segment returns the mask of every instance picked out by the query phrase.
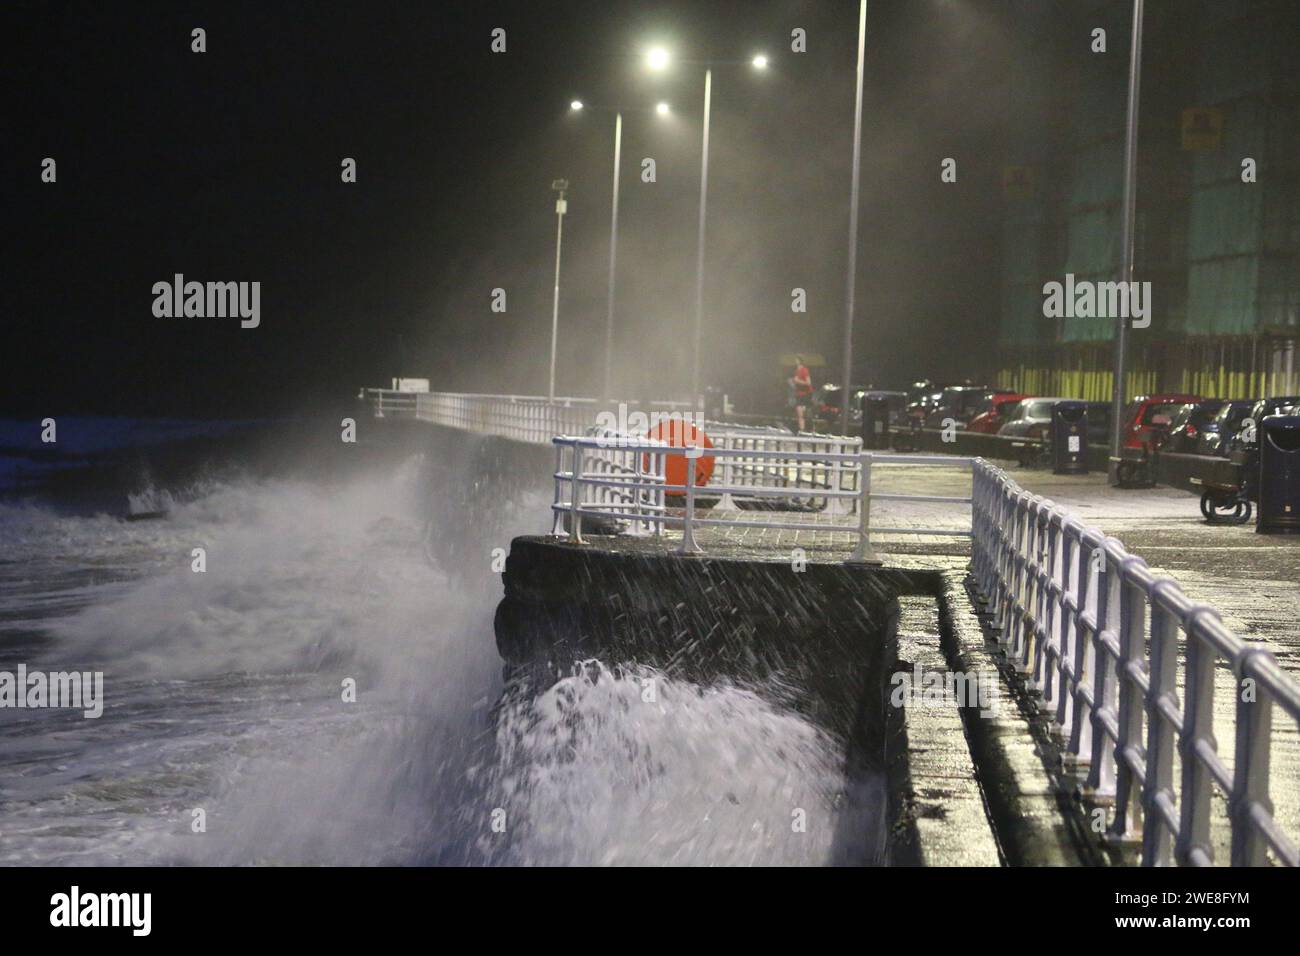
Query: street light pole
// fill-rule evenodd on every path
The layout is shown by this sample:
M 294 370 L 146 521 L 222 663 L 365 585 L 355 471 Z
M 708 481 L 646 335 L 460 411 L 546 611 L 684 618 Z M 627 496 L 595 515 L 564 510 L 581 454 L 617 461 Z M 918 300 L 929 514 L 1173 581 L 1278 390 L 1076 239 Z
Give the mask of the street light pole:
M 1130 58 L 1124 169 L 1123 212 L 1121 246 L 1120 282 L 1127 283 L 1133 280 L 1135 252 L 1136 168 L 1137 161 L 1143 10 L 1143 0 L 1134 0 Z M 1110 450 L 1107 478 L 1112 485 L 1118 483 L 1118 468 L 1122 452 L 1123 408 L 1126 397 L 1127 321 L 1122 309 L 1115 318 L 1115 345 L 1112 396 Z
M 701 344 L 704 302 L 705 245 L 709 155 L 709 143 L 711 108 L 711 68 L 706 68 L 705 75 L 700 193 L 697 250 L 697 279 L 691 387 L 691 402 L 698 407 L 701 400 L 700 374 L 701 366 Z
M 549 372 L 548 401 L 554 405 L 555 397 L 556 364 L 558 335 L 558 310 L 560 290 L 560 280 L 563 218 L 567 210 L 565 194 L 569 187 L 568 181 L 563 179 L 553 180 L 552 189 L 559 193 L 556 203 L 557 223 L 557 232 L 555 274 Z
M 619 199 L 619 182 L 621 158 L 621 141 L 622 117 L 621 111 L 616 113 L 614 148 L 613 184 L 608 289 L 607 318 L 605 337 L 605 351 L 603 397 L 607 402 L 611 399 L 612 358 L 615 308 L 616 261 Z
M 862 120 L 867 0 L 861 0 L 860 7 L 858 37 L 857 81 L 855 111 L 849 229 L 848 268 L 846 282 L 846 308 L 843 335 L 843 375 L 841 393 L 841 434 L 847 435 L 849 431 L 850 412 L 849 405 L 852 395 L 851 381 L 853 366 L 853 324 L 855 309 L 855 299 L 858 223 L 861 130 Z

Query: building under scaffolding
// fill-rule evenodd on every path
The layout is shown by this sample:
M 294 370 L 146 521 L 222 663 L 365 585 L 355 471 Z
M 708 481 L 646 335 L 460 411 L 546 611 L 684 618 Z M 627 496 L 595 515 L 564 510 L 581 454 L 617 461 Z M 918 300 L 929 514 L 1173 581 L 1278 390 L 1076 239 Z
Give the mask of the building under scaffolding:
M 1300 32 L 1300 4 L 1287 0 L 1147 0 L 1143 48 L 1135 280 L 1151 282 L 1153 304 L 1150 327 L 1132 330 L 1127 393 L 1181 391 L 1214 398 L 1300 393 L 1295 351 L 1300 320 L 1300 75 L 1294 43 Z M 1091 318 L 1045 318 L 1043 285 L 1073 273 L 1077 280 L 1112 281 L 1118 278 L 1131 0 L 1109 0 L 1076 8 L 1056 47 L 1028 41 L 1008 83 L 1008 132 L 1003 174 L 1001 356 L 998 384 L 1025 392 L 1105 400 L 1111 396 L 1113 320 Z M 1066 5 L 1022 3 L 1026 36 L 1041 35 L 1042 17 L 1061 17 Z M 1097 28 L 1105 31 L 1106 52 L 1094 52 Z

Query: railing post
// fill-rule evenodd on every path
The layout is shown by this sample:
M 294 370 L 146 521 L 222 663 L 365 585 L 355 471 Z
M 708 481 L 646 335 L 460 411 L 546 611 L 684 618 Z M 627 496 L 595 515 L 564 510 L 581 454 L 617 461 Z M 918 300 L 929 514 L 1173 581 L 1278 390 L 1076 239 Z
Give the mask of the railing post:
M 1093 552 L 1087 545 L 1082 530 L 1074 543 L 1074 577 L 1075 585 L 1071 618 L 1073 662 L 1073 684 L 1068 704 L 1070 708 L 1067 752 L 1075 766 L 1086 766 L 1091 760 L 1091 726 L 1088 700 L 1095 701 L 1092 637 L 1084 622 L 1093 593 L 1090 570 Z
M 662 538 L 665 527 L 665 520 L 667 516 L 666 505 L 666 494 L 664 487 L 666 480 L 666 460 L 662 452 L 652 452 L 653 475 L 656 480 L 654 499 L 658 519 L 655 531 L 656 537 Z
M 569 543 L 580 544 L 584 543 L 581 536 L 581 514 L 580 510 L 581 496 L 581 478 L 584 465 L 584 450 L 580 440 L 576 440 L 573 445 L 571 495 Z
M 683 538 L 678 550 L 678 554 L 695 554 L 702 553 L 703 549 L 694 541 L 693 526 L 695 506 L 695 458 L 691 458 L 689 446 L 685 452 L 686 476 L 686 491 L 685 514 L 683 528 Z
M 632 452 L 633 483 L 632 488 L 632 509 L 635 516 L 629 527 L 630 533 L 637 535 L 648 534 L 648 528 L 643 520 L 644 511 L 643 506 L 643 455 L 638 452 Z
M 1122 630 L 1122 576 L 1110 567 L 1104 539 L 1100 545 L 1100 558 L 1098 562 L 1094 619 L 1097 626 L 1092 634 L 1094 686 L 1094 705 L 1091 717 L 1092 755 L 1086 787 L 1093 800 L 1108 801 L 1114 797 L 1116 790 L 1115 750 L 1119 743 L 1113 742 L 1107 726 L 1109 720 L 1118 723 L 1120 675 L 1117 670 L 1117 661 L 1106 645 L 1107 636 L 1117 643 Z
M 1197 632 L 1201 621 L 1207 617 L 1219 618 L 1207 605 L 1193 609 L 1185 623 L 1185 654 L 1184 725 L 1179 740 L 1181 772 L 1179 835 L 1175 845 L 1175 861 L 1181 865 L 1190 865 L 1194 854 L 1203 854 L 1208 861 L 1214 859 L 1210 837 L 1210 811 L 1213 792 L 1211 774 L 1196 752 L 1202 743 L 1217 752 L 1217 743 L 1213 734 L 1213 712 L 1215 656 Z
M 1056 608 L 1057 662 L 1056 710 L 1054 719 L 1067 746 L 1067 756 L 1073 717 L 1072 701 L 1077 688 L 1075 684 L 1078 674 L 1074 659 L 1078 637 L 1074 629 L 1078 603 L 1078 566 L 1080 551 L 1071 533 L 1069 519 L 1062 513 L 1057 543 L 1061 550 L 1060 564 L 1061 576 Z
M 996 537 L 990 525 L 989 482 L 982 469 L 983 463 L 977 460 L 972 463 L 971 474 L 972 522 L 972 548 L 973 568 L 981 600 L 987 614 L 994 597 L 992 592 L 991 563 L 991 552 L 994 546 Z
M 994 616 L 991 624 L 998 642 L 1002 642 L 1009 612 L 1009 600 L 1012 563 L 1009 532 L 1012 513 L 1008 503 L 1009 489 L 1002 481 L 990 478 L 991 529 L 995 535 L 996 550 L 994 556 L 996 564 L 992 570 L 994 591 Z
M 1178 644 L 1178 619 L 1159 600 L 1160 592 L 1174 585 L 1173 579 L 1165 578 L 1155 582 L 1150 596 L 1151 606 L 1150 662 L 1146 700 L 1147 742 L 1142 797 L 1145 825 L 1143 829 L 1143 863 L 1147 866 L 1166 866 L 1170 861 L 1171 833 L 1158 804 L 1163 800 L 1174 800 L 1173 777 L 1173 762 L 1175 743 L 1175 729 L 1162 711 L 1162 704 L 1177 704 L 1176 684 Z
M 1062 647 L 1059 642 L 1062 605 L 1061 601 L 1065 586 L 1064 557 L 1062 548 L 1063 530 L 1052 520 L 1060 514 L 1054 506 L 1046 514 L 1045 537 L 1047 545 L 1045 568 L 1045 583 L 1041 589 L 1042 615 L 1039 630 L 1040 641 L 1037 667 L 1041 696 L 1041 711 L 1049 715 L 1049 720 L 1054 720 L 1061 687 L 1060 667 Z
M 870 541 L 870 510 L 872 467 L 873 455 L 869 452 L 860 452 L 859 457 L 859 502 L 858 507 L 859 517 L 858 540 L 856 550 L 847 563 L 873 565 L 878 566 L 883 564 L 883 559 L 872 549 Z
M 1137 779 L 1130 759 L 1141 755 L 1143 736 L 1143 696 L 1131 672 L 1142 668 L 1146 643 L 1146 618 L 1145 593 L 1127 578 L 1127 566 L 1138 559 L 1128 558 L 1118 572 L 1121 581 L 1118 643 L 1120 654 L 1115 666 L 1116 683 L 1118 694 L 1118 739 L 1115 746 L 1116 780 L 1116 794 L 1114 818 L 1107 834 L 1113 843 L 1130 842 L 1140 836 L 1143 824 L 1140 791 L 1141 780 Z
M 1013 666 L 1021 610 L 1021 575 L 1022 557 L 1020 549 L 1021 541 L 1022 508 L 1018 494 L 1008 487 L 1004 493 L 1007 499 L 1004 503 L 1007 530 L 1006 585 L 1005 613 L 1001 622 L 1000 644 L 1008 660 Z
M 1254 657 L 1271 657 L 1263 648 L 1247 648 L 1235 663 L 1237 696 L 1233 791 L 1229 799 L 1232 828 L 1231 862 L 1232 866 L 1264 866 L 1267 862 L 1266 846 L 1252 819 L 1255 807 L 1259 806 L 1271 815 L 1274 809 L 1269 794 L 1271 728 L 1273 703 L 1271 694 L 1265 682 L 1250 677 L 1248 673 L 1249 664 Z
M 555 461 L 555 472 L 553 505 L 558 506 L 562 504 L 562 478 L 558 477 L 562 474 L 563 454 L 564 444 L 556 442 L 555 447 L 556 454 Z M 552 535 L 557 538 L 563 537 L 563 514 L 558 507 L 553 507 L 553 520 Z

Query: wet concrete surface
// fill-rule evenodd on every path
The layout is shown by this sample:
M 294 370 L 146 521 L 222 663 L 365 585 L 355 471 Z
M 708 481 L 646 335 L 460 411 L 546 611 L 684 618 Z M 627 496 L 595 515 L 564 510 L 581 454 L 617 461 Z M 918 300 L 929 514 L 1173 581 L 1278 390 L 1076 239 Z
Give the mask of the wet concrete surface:
M 891 706 L 900 705 L 905 745 L 897 748 L 903 763 L 895 797 L 901 805 L 899 814 L 914 833 L 917 863 L 932 866 L 998 866 L 1002 861 L 999 847 L 988 820 L 984 797 L 968 746 L 962 716 L 956 700 L 943 695 L 924 693 L 924 681 L 931 675 L 949 675 L 949 667 L 935 637 L 939 630 L 938 609 L 934 597 L 904 596 L 899 599 L 898 658 L 896 674 L 891 683 Z

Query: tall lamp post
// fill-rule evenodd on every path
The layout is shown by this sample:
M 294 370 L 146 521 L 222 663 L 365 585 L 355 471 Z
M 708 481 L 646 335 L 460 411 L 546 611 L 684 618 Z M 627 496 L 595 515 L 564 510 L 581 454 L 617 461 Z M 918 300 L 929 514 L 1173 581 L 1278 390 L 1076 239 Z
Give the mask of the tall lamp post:
M 702 398 L 700 382 L 701 368 L 701 347 L 704 305 L 705 247 L 707 208 L 712 77 L 712 66 L 722 61 L 705 61 L 700 189 L 697 246 L 697 276 L 695 298 L 695 315 L 693 333 L 691 388 L 691 402 L 698 406 Z M 652 71 L 661 71 L 667 68 L 672 57 L 663 47 L 654 47 L 646 52 L 646 64 Z M 767 69 L 768 58 L 760 53 L 747 62 L 757 70 Z
M 697 257 L 697 274 L 693 336 L 691 389 L 691 401 L 697 409 L 701 407 L 702 401 L 700 381 L 701 351 L 704 299 L 705 246 L 711 105 L 711 68 L 705 69 L 700 189 L 700 198 L 698 216 Z
M 555 399 L 556 362 L 558 337 L 558 308 L 559 304 L 563 217 L 567 210 L 566 194 L 570 184 L 564 179 L 555 179 L 550 187 L 559 194 L 556 202 L 557 230 L 556 253 L 549 372 L 548 401 L 553 404 Z
M 1135 250 L 1136 167 L 1137 159 L 1143 12 L 1143 0 L 1134 0 L 1127 107 L 1121 247 L 1120 281 L 1126 283 L 1133 281 Z M 1126 398 L 1127 320 L 1123 310 L 1117 310 L 1112 395 L 1110 450 L 1108 465 L 1108 480 L 1112 485 L 1118 483 L 1118 470 L 1122 453 L 1123 407 Z
M 614 329 L 619 195 L 619 184 L 621 165 L 622 110 L 615 109 L 615 120 L 613 170 L 610 246 L 604 356 L 604 367 L 602 397 L 607 401 L 612 398 L 612 360 Z M 576 98 L 570 105 L 571 111 L 577 112 L 591 107 Z M 670 113 L 667 104 L 660 102 L 654 110 L 660 116 Z
M 861 0 L 858 29 L 858 52 L 856 78 L 856 92 L 850 204 L 848 266 L 846 281 L 846 308 L 843 335 L 843 373 L 841 397 L 841 434 L 847 435 L 849 431 L 850 413 L 849 405 L 852 395 L 851 381 L 853 366 L 853 325 L 855 305 L 861 141 L 867 0 Z
M 612 183 L 611 229 L 609 248 L 609 262 L 607 304 L 607 317 L 605 333 L 603 385 L 602 390 L 602 397 L 608 402 L 612 397 L 612 361 L 615 306 L 616 266 L 621 156 L 622 112 L 616 110 Z

